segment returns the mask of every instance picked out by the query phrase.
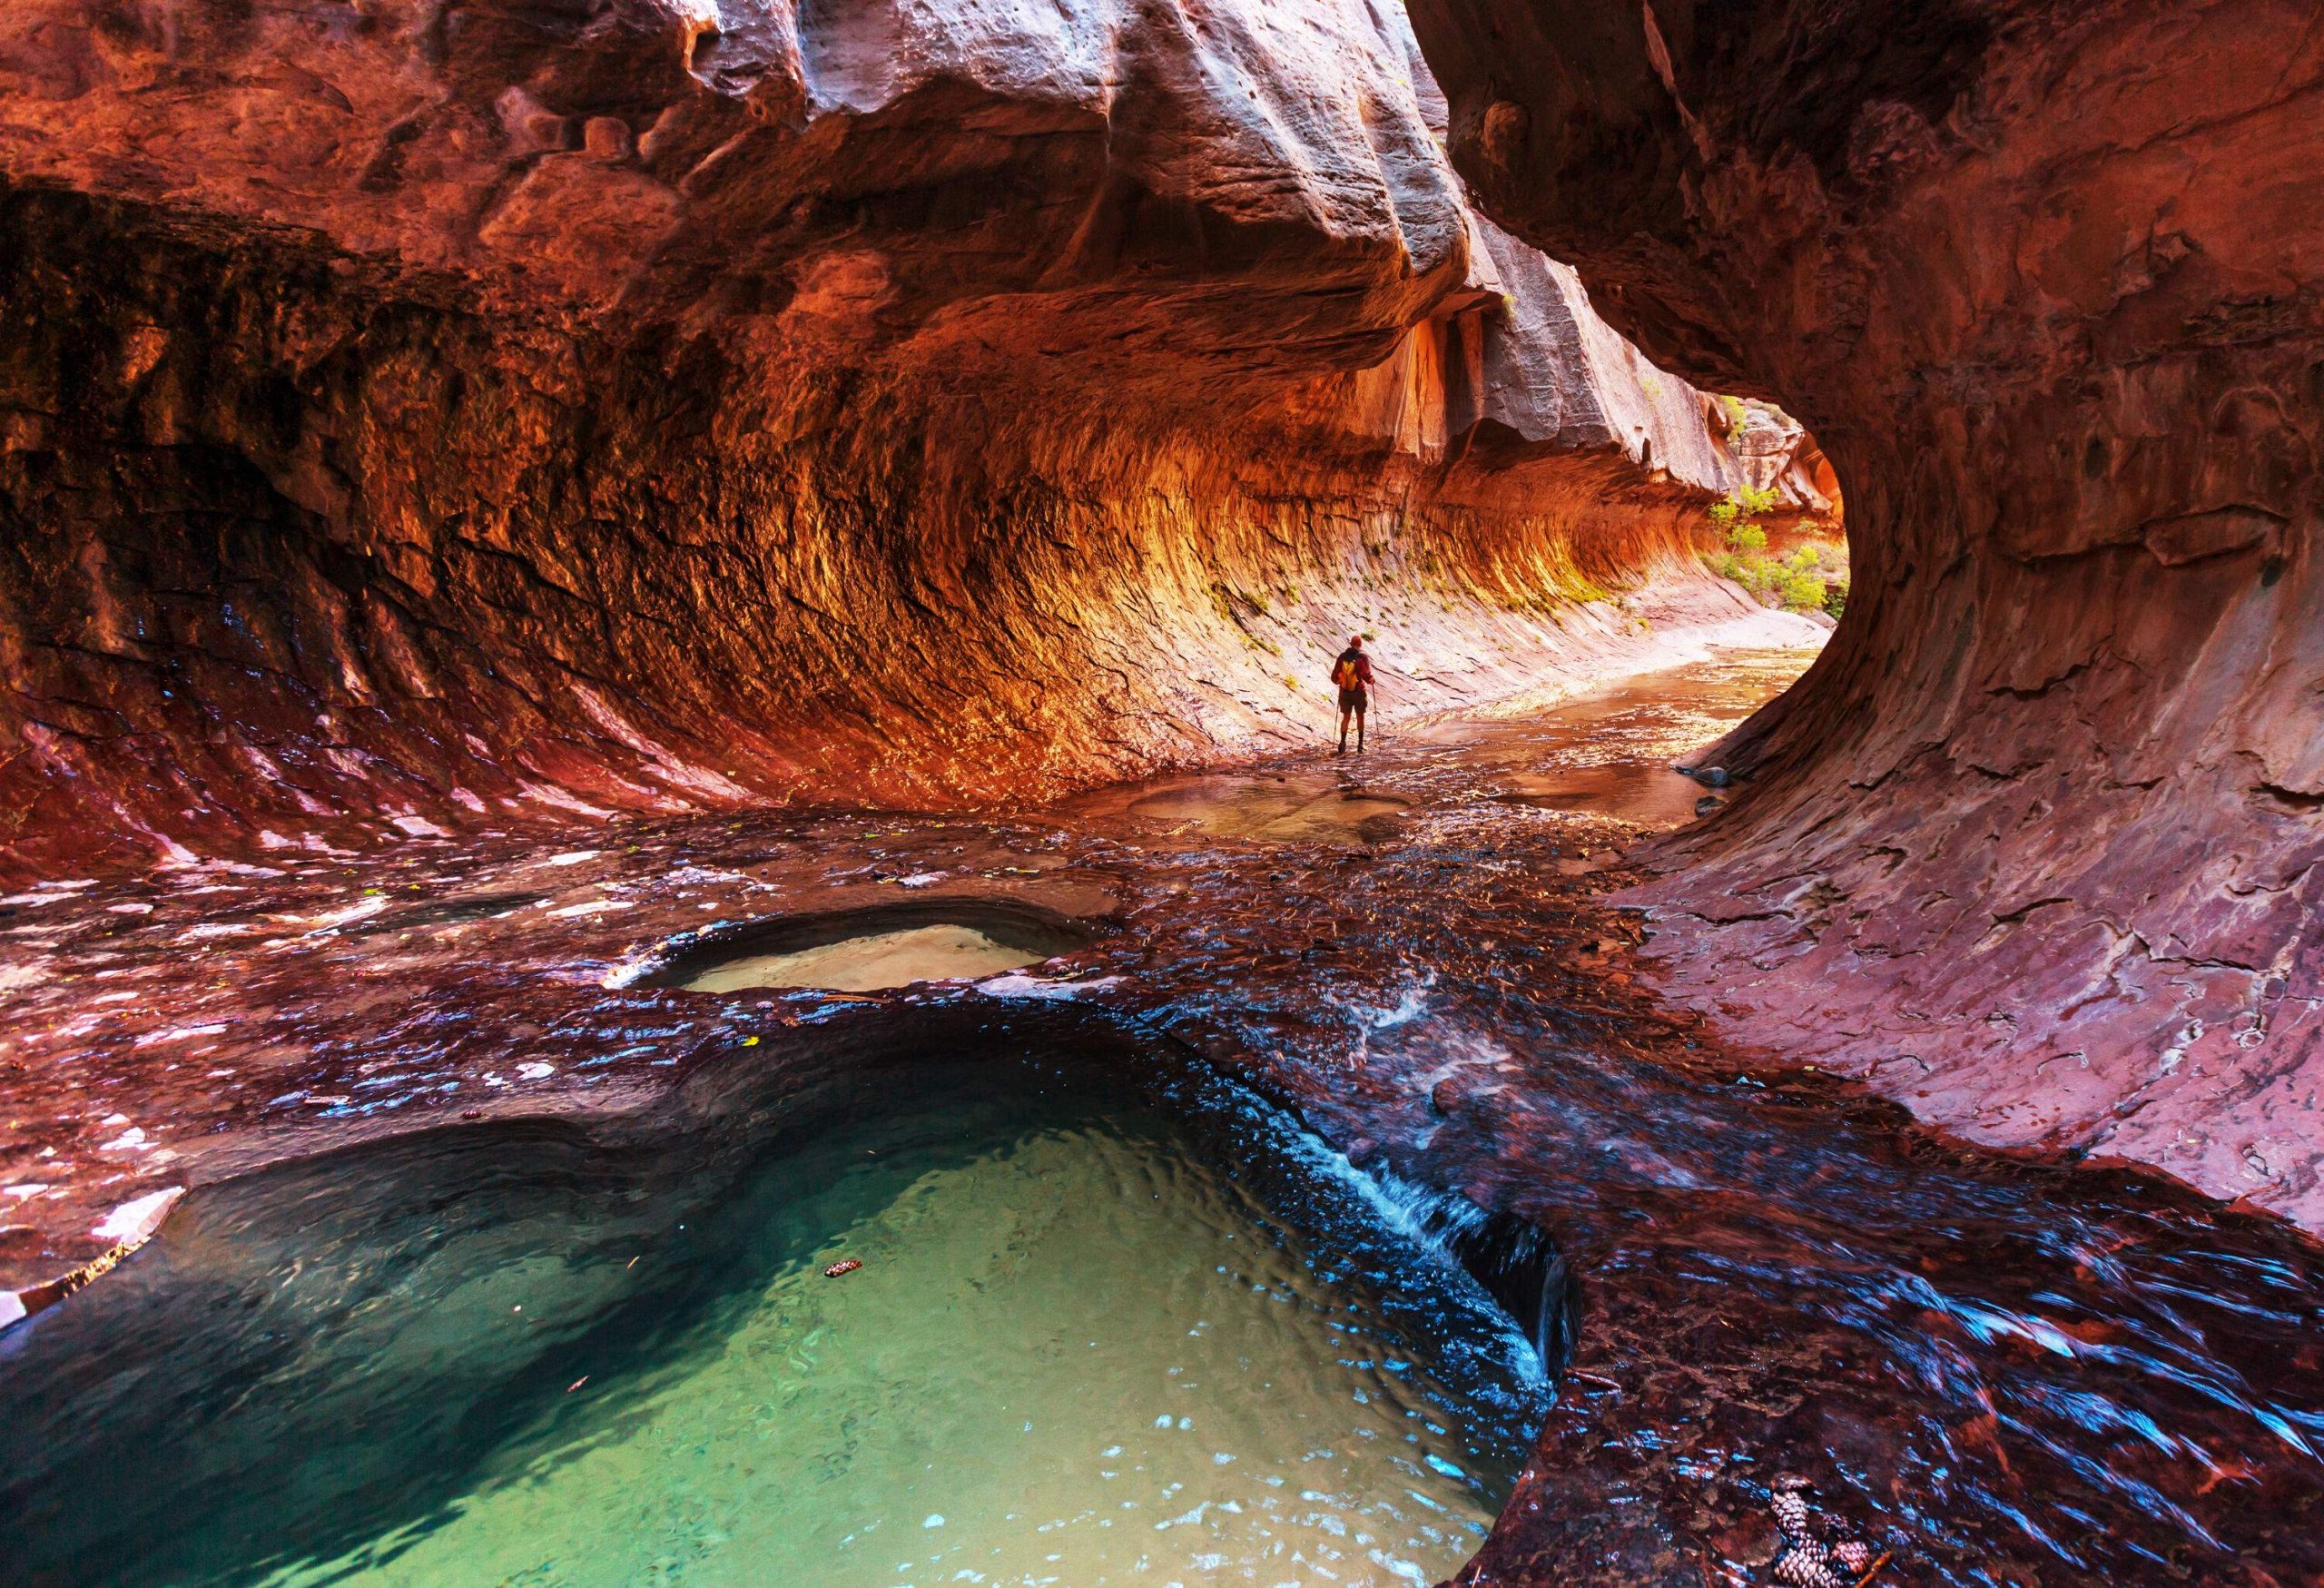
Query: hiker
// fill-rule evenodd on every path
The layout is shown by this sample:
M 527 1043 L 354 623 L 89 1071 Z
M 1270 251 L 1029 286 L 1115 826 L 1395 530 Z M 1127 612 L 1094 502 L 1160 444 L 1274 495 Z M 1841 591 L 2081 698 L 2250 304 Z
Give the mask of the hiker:
M 1336 658 L 1329 676 L 1337 692 L 1339 716 L 1339 742 L 1336 755 L 1345 755 L 1351 714 L 1354 720 L 1358 755 L 1363 753 L 1368 693 L 1374 684 L 1370 657 L 1364 652 L 1362 636 L 1351 636 L 1347 648 Z

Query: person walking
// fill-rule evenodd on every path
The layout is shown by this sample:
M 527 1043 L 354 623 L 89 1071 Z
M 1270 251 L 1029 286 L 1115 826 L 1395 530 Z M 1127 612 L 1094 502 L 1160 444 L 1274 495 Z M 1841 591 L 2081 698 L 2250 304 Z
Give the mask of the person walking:
M 1339 742 L 1335 755 L 1345 755 L 1351 715 L 1355 726 L 1357 754 L 1363 754 L 1365 719 L 1369 694 L 1374 683 L 1371 661 L 1363 647 L 1362 636 L 1351 636 L 1346 649 L 1337 656 L 1331 671 L 1331 681 L 1336 689 L 1339 715 Z

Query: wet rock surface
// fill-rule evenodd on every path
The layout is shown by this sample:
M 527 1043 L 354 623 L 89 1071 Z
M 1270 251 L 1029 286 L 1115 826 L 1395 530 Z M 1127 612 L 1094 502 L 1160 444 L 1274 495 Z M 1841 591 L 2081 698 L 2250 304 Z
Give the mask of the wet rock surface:
M 1644 893 L 1674 929 L 1657 941 L 1663 984 L 1746 1041 L 1815 1055 L 1969 1137 L 2155 1164 L 2214 1194 L 2324 1220 L 2324 1061 L 2318 1058 L 2320 719 L 2316 667 L 2319 436 L 2324 436 L 2324 37 L 2314 5 L 2266 0 L 2097 7 L 2016 0 L 1924 5 L 1413 0 L 1413 24 L 1451 101 L 1452 155 L 1499 222 L 1581 268 L 1610 320 L 1689 378 L 1775 399 L 1812 429 L 1845 488 L 1855 572 L 1847 614 L 1820 666 L 1719 753 L 1756 784 Z
M 1800 1064 L 1844 1071 L 1972 1141 L 2147 1166 L 2313 1224 L 2319 1216 L 2314 643 L 2321 30 L 2300 5 L 1647 5 L 1416 0 L 1423 63 L 1400 14 L 1366 5 L 1014 5 L 98 4 L 28 0 L 0 14 L 0 901 L 9 1284 L 113 1251 L 170 1186 L 426 1121 L 637 1106 L 714 1052 L 784 1065 L 798 1029 L 844 1027 L 857 998 L 679 994 L 624 978 L 701 924 L 958 891 L 1123 922 L 1059 972 L 864 996 L 881 1008 L 1068 996 L 1249 1073 L 1365 1158 L 1551 1228 L 1586 1277 L 1581 1356 L 1535 1465 L 1472 1576 L 1477 1582 L 1731 1580 L 1771 1564 L 1769 1475 L 1810 1467 L 1840 1524 L 1935 1582 L 2305 1581 L 2319 1566 L 2316 1262 L 2295 1237 L 2126 1174 L 1992 1162 Z M 1384 697 L 1407 718 L 1604 682 L 1718 638 L 1783 637 L 1693 561 L 1701 504 L 1746 477 L 1808 506 L 1845 487 L 1857 557 L 1847 621 L 1802 686 L 1717 747 L 1644 724 L 1642 766 L 1392 733 L 1348 783 L 1265 763 L 1229 787 L 1041 804 L 1109 778 L 1289 752 L 1321 738 L 1315 666 L 1358 622 L 1386 633 Z M 1698 380 L 1780 400 L 1821 443 L 1716 411 L 1617 332 Z M 1701 819 L 1639 873 L 1610 863 L 1622 814 Z M 1639 950 L 1700 1025 L 1632 981 Z M 1717 794 L 1662 770 L 1680 758 L 1731 774 Z
M 714 1066 L 822 1063 L 854 1020 L 1065 1000 L 1147 1039 L 1187 1046 L 1288 1103 L 1354 1158 L 1547 1230 L 1580 1283 L 1578 1350 L 1534 1460 L 1466 1583 L 1765 1582 L 1775 1547 L 1766 1487 L 1786 1469 L 1809 1475 L 1837 1527 L 1897 1553 L 1899 1582 L 2297 1582 L 2324 1568 L 2324 1406 L 2317 1401 L 2324 1279 L 2314 1248 L 2286 1228 L 2122 1173 L 2001 1161 L 1931 1137 L 1894 1107 L 1811 1067 L 1754 1062 L 1640 987 L 1633 954 L 1650 924 L 1604 900 L 1634 824 L 1505 800 L 1508 780 L 1590 767 L 1699 792 L 1672 771 L 1799 666 L 1772 657 L 1538 718 L 1390 732 L 1346 787 L 1404 802 L 1404 814 L 1370 841 L 1218 832 L 1186 816 L 1137 814 L 1155 790 L 1125 789 L 1004 816 L 697 817 L 608 822 L 584 843 L 417 839 L 391 858 L 55 888 L 36 929 L 11 928 L 0 1100 L 15 1129 L 5 1165 L 23 1228 L 8 1274 L 19 1285 L 101 1248 L 89 1228 L 130 1197 L 379 1135 L 474 1119 L 620 1113 Z M 649 989 L 630 979 L 674 938 L 725 922 L 941 897 L 1013 900 L 1119 929 L 1033 972 L 872 995 L 711 994 Z M 1251 775 L 1314 778 L 1305 757 Z

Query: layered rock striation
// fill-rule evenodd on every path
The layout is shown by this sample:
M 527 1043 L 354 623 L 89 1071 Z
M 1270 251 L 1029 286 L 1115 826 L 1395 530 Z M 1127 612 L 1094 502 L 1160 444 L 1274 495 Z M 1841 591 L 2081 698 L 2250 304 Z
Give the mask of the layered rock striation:
M 1718 752 L 1752 781 L 1731 812 L 1665 854 L 1678 869 L 1645 895 L 1666 923 L 1655 945 L 1669 985 L 1754 1041 L 1837 1066 L 1977 1140 L 2152 1163 L 2211 1191 L 2324 1222 L 2318 860 L 2324 859 L 2319 450 L 2324 411 L 2324 9 L 2267 0 L 2093 6 L 2009 0 L 1915 5 L 1415 0 L 1416 28 L 1450 96 L 1453 158 L 1502 222 L 1580 266 L 1611 321 L 1689 376 L 1776 399 L 1812 428 L 1846 487 L 1856 579 L 1846 622 L 1811 675 Z
M 1092 779 L 1305 740 L 1325 722 L 1322 666 L 1350 627 L 1377 628 L 1393 710 L 1449 707 L 1667 658 L 1674 632 L 1768 623 L 1698 573 L 1689 540 L 1700 501 L 1743 476 L 1701 393 L 1655 369 L 1594 315 L 1576 276 L 1476 217 L 1438 142 L 1443 108 L 1401 14 L 1364 5 L 793 7 L 773 0 L 273 5 L 28 0 L 0 15 L 0 168 L 11 247 L 0 262 L 0 774 L 11 872 L 144 864 L 640 812 L 791 801 L 928 806 L 1035 795 Z

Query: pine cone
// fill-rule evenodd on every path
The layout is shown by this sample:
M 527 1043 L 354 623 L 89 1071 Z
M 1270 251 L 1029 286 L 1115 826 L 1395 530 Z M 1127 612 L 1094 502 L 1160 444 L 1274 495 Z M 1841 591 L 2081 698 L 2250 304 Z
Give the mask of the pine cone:
M 1821 1544 L 1802 1541 L 1787 1548 L 1775 1563 L 1774 1573 L 1777 1582 L 1794 1588 L 1853 1588 L 1852 1578 L 1834 1570 L 1830 1553 Z

